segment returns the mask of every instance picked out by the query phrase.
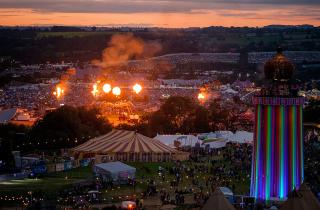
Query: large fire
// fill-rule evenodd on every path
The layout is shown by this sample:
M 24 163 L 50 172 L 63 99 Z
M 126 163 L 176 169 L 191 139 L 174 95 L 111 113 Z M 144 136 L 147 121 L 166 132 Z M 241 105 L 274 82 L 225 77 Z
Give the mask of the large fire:
M 58 100 L 64 93 L 64 89 L 59 86 L 57 86 L 55 92 L 54 90 L 53 95 L 55 95 Z
M 115 87 L 112 89 L 112 93 L 116 96 L 117 96 L 121 95 L 121 91 L 120 87 Z
M 136 83 L 133 87 L 134 92 L 137 94 L 139 94 L 141 92 L 142 88 L 142 86 L 140 84 Z
M 99 91 L 98 90 L 98 86 L 96 82 L 95 84 L 93 84 L 92 88 L 93 88 L 91 92 L 93 96 L 97 96 L 97 95 Z
M 200 101 L 205 100 L 206 96 L 205 93 L 199 93 L 198 96 L 198 98 Z
M 111 90 L 112 89 L 110 84 L 107 83 L 103 85 L 103 90 L 105 93 L 109 93 Z

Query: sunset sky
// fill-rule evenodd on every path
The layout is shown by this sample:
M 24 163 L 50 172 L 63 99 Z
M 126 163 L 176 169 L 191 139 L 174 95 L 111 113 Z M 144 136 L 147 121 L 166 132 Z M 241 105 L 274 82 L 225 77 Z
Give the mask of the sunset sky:
M 45 25 L 80 25 L 89 26 L 93 25 L 98 26 L 142 26 L 151 27 L 155 26 L 162 27 L 202 27 L 214 25 L 229 26 L 261 26 L 273 24 L 286 24 L 290 25 L 309 24 L 320 26 L 320 0 L 0 0 L 0 25 L 34 25 L 38 26 Z

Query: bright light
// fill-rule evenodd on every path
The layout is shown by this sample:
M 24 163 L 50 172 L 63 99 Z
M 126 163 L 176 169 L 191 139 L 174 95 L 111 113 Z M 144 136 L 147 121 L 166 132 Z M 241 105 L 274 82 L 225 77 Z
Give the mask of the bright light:
M 109 93 L 111 90 L 111 85 L 109 84 L 104 84 L 103 86 L 103 90 L 105 93 Z
M 57 86 L 55 92 L 54 90 L 53 95 L 55 95 L 58 100 L 64 93 L 64 89 L 60 88 L 62 87 Z
M 121 89 L 119 87 L 115 87 L 112 89 L 112 93 L 116 96 L 119 96 L 121 93 Z
M 128 204 L 128 209 L 132 209 L 133 207 L 133 205 L 132 204 Z
M 134 92 L 137 94 L 139 94 L 141 92 L 142 88 L 142 86 L 140 84 L 136 83 L 133 87 Z
M 203 93 L 199 93 L 198 96 L 199 101 L 200 100 L 204 100 L 205 98 L 205 94 Z
M 93 90 L 90 92 L 94 95 L 92 96 L 97 96 L 97 95 L 99 91 L 98 90 L 98 86 L 95 82 L 95 84 L 93 84 Z

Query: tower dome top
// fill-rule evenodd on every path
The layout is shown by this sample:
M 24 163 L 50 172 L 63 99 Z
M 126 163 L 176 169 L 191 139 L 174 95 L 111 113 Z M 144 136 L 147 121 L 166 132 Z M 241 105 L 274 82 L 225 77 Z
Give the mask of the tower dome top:
M 274 80 L 275 81 L 286 81 L 292 78 L 293 73 L 294 69 L 294 65 L 283 55 L 282 51 L 283 51 L 281 47 L 279 47 L 275 56 L 266 62 L 264 69 L 266 79 Z

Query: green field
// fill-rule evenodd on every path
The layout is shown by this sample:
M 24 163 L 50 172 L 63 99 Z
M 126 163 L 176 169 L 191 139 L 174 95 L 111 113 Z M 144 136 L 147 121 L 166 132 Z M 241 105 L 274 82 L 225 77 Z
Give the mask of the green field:
M 38 39 L 50 37 L 61 37 L 65 38 L 82 37 L 93 36 L 100 35 L 104 35 L 113 34 L 113 32 L 38 32 L 36 38 Z
M 45 194 L 51 197 L 56 195 L 58 191 L 72 186 L 72 184 L 83 181 L 92 179 L 93 174 L 92 169 L 89 165 L 88 167 L 77 168 L 69 171 L 53 173 L 45 175 L 43 178 L 30 179 L 16 180 L 4 181 L 0 182 L 0 195 L 14 195 L 16 196 L 23 195 L 30 191 L 34 191 L 41 190 L 45 192 Z M 157 174 L 158 166 L 160 165 L 163 167 L 172 166 L 172 163 L 127 163 L 137 168 L 137 171 L 136 175 L 137 179 L 141 179 L 142 175 L 146 178 L 151 177 L 155 177 Z M 119 191 L 116 192 L 119 193 Z
M 0 182 L 0 196 L 3 195 L 18 196 L 27 194 L 27 192 L 32 191 L 37 191 L 41 190 L 49 197 L 55 196 L 59 190 L 67 187 L 72 185 L 72 184 L 86 179 L 90 179 L 92 176 L 91 167 L 83 167 L 81 168 L 74 169 L 67 172 L 61 172 L 49 174 L 42 178 L 30 179 L 16 180 L 4 181 Z
M 64 172 L 59 172 L 45 175 L 43 178 L 18 180 L 4 181 L 0 183 L 0 197 L 7 196 L 27 196 L 30 191 L 34 193 L 41 193 L 45 199 L 54 200 L 60 191 L 69 189 L 78 182 L 92 181 L 93 174 L 91 167 L 83 167 Z M 137 184 L 135 189 L 129 185 L 114 186 L 113 188 L 109 188 L 102 191 L 102 196 L 106 201 L 115 202 L 121 200 L 121 198 L 133 196 L 138 196 L 147 189 L 148 181 L 152 179 L 156 182 L 158 190 L 165 189 L 174 194 L 174 188 L 170 187 L 170 181 L 175 180 L 174 176 L 167 173 L 165 175 L 166 179 L 164 182 L 158 174 L 158 167 L 169 168 L 175 164 L 171 162 L 166 162 L 164 163 L 127 163 L 137 169 L 136 176 Z M 243 180 L 230 179 L 231 183 L 235 183 L 236 187 L 235 194 L 242 194 L 248 192 L 249 184 L 249 178 L 242 174 Z M 192 178 L 185 176 L 184 177 L 179 185 L 178 189 L 181 190 L 189 189 L 191 186 L 194 192 L 199 192 L 199 188 L 191 183 Z M 210 191 L 206 187 L 205 182 L 206 178 L 212 175 L 205 173 L 198 173 L 195 178 L 199 181 L 199 186 L 203 186 L 205 191 Z M 192 163 L 186 162 L 185 166 L 206 165 L 209 163 Z M 222 162 L 228 167 L 231 167 L 231 163 L 227 161 Z M 0 204 L 4 201 L 0 200 Z M 12 202 L 8 203 L 12 205 Z

